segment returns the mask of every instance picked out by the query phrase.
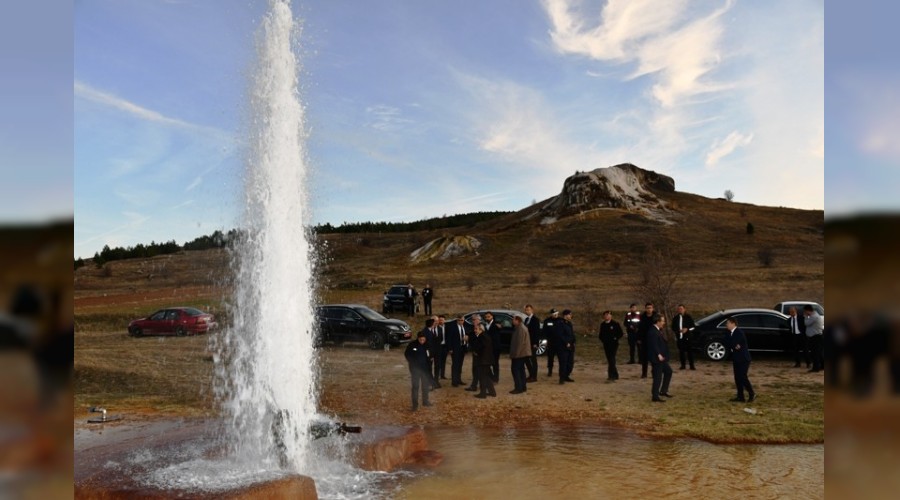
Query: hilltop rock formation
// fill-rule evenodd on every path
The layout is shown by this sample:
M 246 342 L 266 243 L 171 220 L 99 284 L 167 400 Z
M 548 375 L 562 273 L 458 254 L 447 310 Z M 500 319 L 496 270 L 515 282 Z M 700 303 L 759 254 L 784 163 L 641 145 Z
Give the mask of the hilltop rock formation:
M 481 245 L 481 241 L 471 236 L 443 236 L 427 243 L 410 254 L 410 260 L 416 263 L 436 259 L 445 260 L 449 258 L 471 253 L 477 255 L 478 249 Z
M 601 208 L 623 209 L 638 212 L 648 217 L 665 221 L 666 205 L 656 194 L 675 192 L 675 184 L 673 178 L 629 164 L 621 164 L 586 172 L 579 172 L 566 179 L 561 193 L 544 204 L 536 215 L 541 214 L 544 223 L 551 223 L 559 218 Z

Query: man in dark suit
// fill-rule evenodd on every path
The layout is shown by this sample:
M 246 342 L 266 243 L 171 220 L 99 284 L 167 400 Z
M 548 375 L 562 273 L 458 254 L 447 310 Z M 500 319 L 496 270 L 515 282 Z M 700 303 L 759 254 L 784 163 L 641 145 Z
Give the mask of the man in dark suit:
M 494 320 L 493 314 L 489 311 L 484 314 L 485 325 L 484 325 L 486 334 L 490 336 L 492 344 L 492 352 L 491 377 L 494 383 L 499 383 L 499 360 L 501 352 L 500 343 L 500 334 L 501 326 L 497 323 Z
M 602 313 L 603 320 L 600 325 L 599 330 L 599 339 L 603 346 L 608 366 L 608 381 L 616 381 L 619 377 L 616 365 L 616 357 L 619 339 L 623 337 L 624 333 L 619 323 L 612 319 L 612 312 L 608 310 Z
M 431 380 L 429 387 L 431 389 L 440 388 L 440 385 L 437 379 L 432 376 L 434 359 L 434 349 L 436 341 L 436 336 L 435 329 L 436 317 L 426 319 L 425 327 L 418 333 L 422 335 L 426 338 L 427 345 L 429 349 L 429 366 L 428 373 Z
M 479 373 L 478 363 L 476 362 L 475 347 L 474 343 L 476 332 L 485 330 L 481 322 L 481 316 L 478 314 L 473 314 L 470 319 L 472 325 L 469 330 L 468 343 L 467 351 L 472 355 L 472 367 L 471 371 L 472 379 L 471 385 L 464 390 L 469 391 L 477 391 L 479 386 Z
M 432 306 L 433 290 L 430 285 L 431 284 L 426 284 L 421 293 L 423 300 L 424 312 L 427 316 L 432 314 Z
M 471 349 L 473 356 L 473 364 L 475 367 L 478 380 L 481 390 L 475 397 L 483 399 L 489 396 L 496 397 L 496 392 L 493 385 L 490 371 L 493 363 L 493 350 L 491 337 L 485 333 L 483 326 L 478 325 L 474 327 L 474 337 L 471 343 Z
M 686 369 L 686 360 L 689 364 L 690 370 L 695 370 L 693 352 L 691 349 L 691 333 L 695 326 L 694 322 L 691 315 L 687 314 L 684 304 L 677 305 L 677 314 L 673 317 L 672 328 L 676 335 L 676 344 L 679 351 L 680 365 L 681 370 Z
M 725 339 L 732 357 L 734 377 L 737 394 L 735 398 L 731 399 L 732 402 L 745 402 L 744 394 L 745 388 L 749 397 L 746 401 L 751 402 L 755 400 L 756 396 L 748 377 L 748 373 L 751 359 L 745 334 L 738 327 L 737 320 L 732 317 L 726 318 L 726 327 L 729 332 Z
M 576 339 L 572 322 L 572 314 L 571 310 L 567 309 L 562 312 L 562 319 L 556 321 L 557 344 L 556 348 L 559 359 L 559 384 L 563 384 L 566 382 L 575 382 L 570 376 L 573 370 L 574 360 L 574 352 Z
M 453 388 L 466 384 L 461 378 L 462 369 L 466 353 L 466 344 L 468 336 L 468 332 L 463 315 L 458 315 L 454 324 L 445 327 L 445 337 L 451 358 L 451 380 Z
M 446 329 L 446 316 L 442 315 L 437 315 L 437 322 L 435 327 L 436 335 L 434 354 L 434 378 L 437 380 L 446 380 L 445 372 L 446 362 L 449 350 L 445 333 Z
M 645 311 L 640 317 L 640 321 L 638 326 L 637 343 L 639 361 L 641 365 L 641 378 L 646 378 L 648 369 L 647 339 L 648 333 L 653 326 L 654 306 L 652 302 L 645 303 Z
M 431 354 L 428 348 L 428 343 L 424 332 L 418 332 L 416 341 L 409 343 L 405 351 L 405 357 L 408 363 L 412 384 L 412 411 L 418 410 L 418 394 L 421 389 L 423 406 L 431 406 L 429 399 L 429 392 L 431 377 L 429 370 L 431 362 Z
M 647 357 L 651 365 L 652 381 L 651 394 L 653 402 L 665 402 L 659 396 L 673 397 L 669 392 L 669 387 L 673 372 L 669 364 L 669 350 L 664 331 L 666 321 L 665 317 L 659 314 L 654 314 L 651 320 L 652 322 L 645 339 Z
M 557 346 L 558 342 L 557 335 L 557 331 L 558 323 L 560 322 L 559 313 L 555 308 L 551 308 L 548 317 L 543 320 L 542 333 L 548 341 L 546 354 L 547 360 L 548 377 L 551 377 L 553 373 L 554 359 L 557 355 Z
M 527 304 L 524 309 L 526 316 L 523 322 L 529 332 L 529 339 L 531 347 L 531 355 L 526 365 L 529 375 L 525 382 L 537 382 L 537 372 L 538 368 L 537 361 L 537 351 L 541 337 L 541 321 L 539 317 L 534 316 L 534 311 L 532 305 Z
M 418 293 L 410 282 L 406 291 L 406 301 L 408 309 L 408 316 L 411 317 L 415 316 L 415 304 Z
M 808 369 L 811 365 L 811 361 L 806 334 L 806 327 L 805 320 L 799 316 L 798 311 L 796 307 L 790 307 L 788 312 L 789 316 L 790 336 L 792 344 L 791 347 L 794 353 L 795 363 L 794 367 L 801 367 L 801 353 Z
M 629 360 L 627 364 L 635 364 L 635 352 L 637 348 L 638 326 L 640 322 L 641 313 L 637 311 L 637 304 L 633 303 L 629 306 L 629 310 L 625 315 L 623 323 L 626 331 L 629 348 Z

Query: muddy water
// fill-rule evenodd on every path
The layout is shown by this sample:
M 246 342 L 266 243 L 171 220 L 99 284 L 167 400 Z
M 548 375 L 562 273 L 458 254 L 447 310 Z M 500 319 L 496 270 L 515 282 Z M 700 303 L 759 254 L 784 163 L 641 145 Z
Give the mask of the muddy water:
M 506 431 L 478 429 L 427 429 L 429 447 L 444 454 L 445 461 L 430 474 L 405 479 L 393 494 L 397 498 L 506 498 L 511 499 L 542 498 L 632 498 L 638 495 L 664 496 L 668 498 L 728 497 L 749 498 L 824 498 L 824 445 L 715 445 L 695 440 L 663 440 L 643 438 L 625 430 L 591 427 L 561 429 L 549 427 Z

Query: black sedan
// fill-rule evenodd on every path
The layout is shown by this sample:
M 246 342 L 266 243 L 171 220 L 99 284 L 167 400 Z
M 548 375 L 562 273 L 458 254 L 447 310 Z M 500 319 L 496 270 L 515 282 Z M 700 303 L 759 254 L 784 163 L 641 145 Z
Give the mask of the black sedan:
M 511 337 L 513 330 L 513 316 L 519 316 L 524 322 L 525 314 L 519 311 L 502 309 L 493 309 L 489 310 L 485 309 L 468 313 L 464 317 L 468 327 L 472 327 L 472 317 L 477 314 L 481 316 L 483 325 L 485 324 L 484 317 L 485 313 L 490 312 L 494 315 L 494 322 L 500 325 L 500 338 L 502 351 L 508 352 L 511 341 Z M 537 355 L 542 355 L 546 352 L 547 346 L 547 340 L 542 336 L 538 344 Z
M 318 337 L 318 342 L 331 341 L 340 344 L 346 341 L 364 341 L 373 349 L 380 349 L 386 344 L 397 345 L 413 340 L 409 325 L 405 321 L 394 319 L 388 319 L 365 305 L 353 304 L 330 304 L 318 306 L 316 310 L 319 328 Z
M 788 316 L 774 310 L 745 308 L 720 311 L 703 318 L 696 322 L 696 326 L 692 331 L 692 349 L 702 351 L 709 360 L 720 361 L 726 359 L 727 353 L 725 337 L 729 334 L 724 321 L 729 317 L 735 318 L 739 327 L 743 330 L 746 336 L 749 349 L 755 351 L 786 352 L 791 349 L 791 337 Z

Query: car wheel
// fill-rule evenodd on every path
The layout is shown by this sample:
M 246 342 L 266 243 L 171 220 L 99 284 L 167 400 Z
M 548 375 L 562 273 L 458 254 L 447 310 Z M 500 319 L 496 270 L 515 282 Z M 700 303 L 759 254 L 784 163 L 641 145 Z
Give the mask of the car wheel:
M 383 349 L 385 342 L 385 337 L 383 333 L 375 331 L 369 333 L 367 339 L 368 345 L 371 349 L 375 350 L 379 349 Z
M 182 337 L 186 335 L 186 331 L 184 327 L 180 326 L 176 328 L 175 333 L 176 336 Z
M 547 345 L 546 342 L 541 342 L 543 343 L 539 343 L 535 353 L 537 356 L 541 356 L 545 354 L 547 349 Z
M 716 340 L 712 340 L 707 343 L 705 349 L 706 356 L 713 361 L 720 361 L 724 360 L 726 353 L 726 349 L 724 344 L 720 341 Z
M 137 327 L 136 327 L 130 330 L 130 332 L 131 336 L 136 337 L 142 337 L 143 335 L 141 328 Z

